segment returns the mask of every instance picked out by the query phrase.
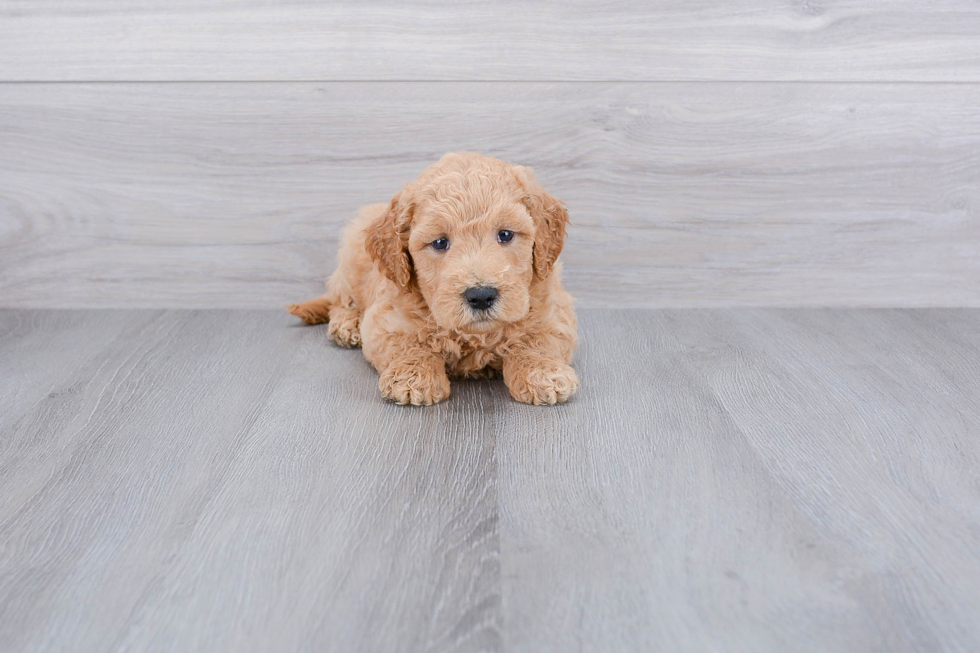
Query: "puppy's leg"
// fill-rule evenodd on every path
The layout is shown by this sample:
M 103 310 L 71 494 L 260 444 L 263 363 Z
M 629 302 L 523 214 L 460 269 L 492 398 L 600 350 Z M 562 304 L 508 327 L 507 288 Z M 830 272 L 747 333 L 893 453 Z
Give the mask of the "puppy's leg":
M 334 306 L 330 309 L 330 321 L 327 335 L 342 347 L 353 348 L 360 346 L 361 341 L 360 328 L 360 314 L 354 307 Z
M 503 371 L 504 381 L 514 399 L 520 402 L 537 405 L 550 405 L 566 402 L 579 386 L 579 379 L 575 371 L 568 363 L 570 359 L 570 352 L 567 341 L 557 336 L 547 335 L 531 335 L 525 339 L 525 346 L 517 348 L 503 357 Z
M 450 383 L 445 370 L 445 361 L 440 357 L 430 354 L 411 352 L 393 361 L 380 373 L 379 389 L 385 398 L 402 405 L 431 405 L 447 399 L 450 395 Z
M 331 293 L 327 293 L 323 295 L 308 301 L 287 306 L 287 311 L 292 314 L 302 319 L 305 324 L 312 325 L 325 323 L 329 321 L 331 309 L 334 304 Z
M 362 344 L 365 356 L 379 373 L 379 390 L 385 398 L 401 405 L 431 405 L 447 399 L 450 394 L 450 383 L 446 371 L 445 360 L 438 354 L 425 347 L 419 342 L 417 332 L 409 329 L 411 323 L 395 309 L 389 308 L 385 310 L 373 307 L 364 314 L 361 326 Z

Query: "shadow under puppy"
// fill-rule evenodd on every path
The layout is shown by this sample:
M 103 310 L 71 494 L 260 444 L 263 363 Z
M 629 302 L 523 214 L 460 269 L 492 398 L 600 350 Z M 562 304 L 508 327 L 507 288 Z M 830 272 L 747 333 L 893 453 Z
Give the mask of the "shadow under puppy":
M 515 400 L 536 405 L 565 402 L 578 388 L 579 379 L 570 365 L 577 340 L 573 299 L 562 287 L 557 259 L 563 247 L 569 217 L 562 203 L 541 189 L 530 169 L 473 153 L 448 153 L 386 204 L 365 205 L 343 231 L 338 267 L 327 283 L 327 293 L 287 309 L 308 324 L 330 322 L 328 335 L 343 347 L 362 346 L 364 355 L 380 374 L 379 389 L 385 397 L 400 404 L 429 405 L 450 396 L 450 377 L 486 377 L 502 372 L 505 383 Z

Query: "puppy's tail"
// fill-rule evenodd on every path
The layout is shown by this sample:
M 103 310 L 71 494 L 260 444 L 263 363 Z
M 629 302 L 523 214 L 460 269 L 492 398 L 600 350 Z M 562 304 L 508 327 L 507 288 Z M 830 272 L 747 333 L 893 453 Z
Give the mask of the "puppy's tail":
M 305 324 L 312 325 L 325 323 L 329 321 L 330 310 L 334 303 L 329 293 L 302 303 L 294 304 L 290 304 L 286 310 L 290 313 L 302 319 Z

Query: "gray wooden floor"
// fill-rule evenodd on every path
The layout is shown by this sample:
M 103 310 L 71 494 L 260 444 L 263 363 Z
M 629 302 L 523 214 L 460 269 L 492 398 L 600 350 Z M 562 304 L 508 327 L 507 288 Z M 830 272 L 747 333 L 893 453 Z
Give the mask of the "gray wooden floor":
M 428 410 L 381 403 L 374 374 L 358 353 L 329 345 L 322 327 L 298 328 L 287 314 L 252 311 L 0 311 L 0 650 L 528 650 L 977 651 L 980 647 L 980 318 L 978 310 L 741 310 L 583 311 L 579 370 L 585 386 L 569 405 L 548 409 L 514 404 L 499 381 L 457 383 L 450 401 Z

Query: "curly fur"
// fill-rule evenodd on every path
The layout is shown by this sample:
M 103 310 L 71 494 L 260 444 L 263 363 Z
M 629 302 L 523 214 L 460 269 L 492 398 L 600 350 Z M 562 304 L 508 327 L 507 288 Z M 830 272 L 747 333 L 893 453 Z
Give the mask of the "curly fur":
M 535 405 L 565 402 L 576 390 L 580 381 L 570 365 L 578 337 L 572 297 L 562 288 L 560 257 L 569 217 L 563 204 L 540 188 L 529 168 L 510 165 L 497 159 L 471 153 L 451 153 L 436 162 L 386 204 L 365 205 L 343 231 L 338 268 L 329 279 L 325 295 L 287 308 L 307 324 L 329 323 L 328 335 L 343 347 L 362 346 L 364 355 L 380 374 L 379 389 L 386 398 L 401 404 L 427 405 L 442 401 L 450 395 L 449 377 L 483 377 L 501 374 L 514 399 Z M 500 296 L 488 312 L 472 311 L 463 297 L 464 290 L 477 284 L 497 287 Z M 447 251 L 435 251 L 430 243 L 445 236 L 451 242 Z M 497 233 L 504 228 L 516 234 L 510 243 L 498 243 Z

